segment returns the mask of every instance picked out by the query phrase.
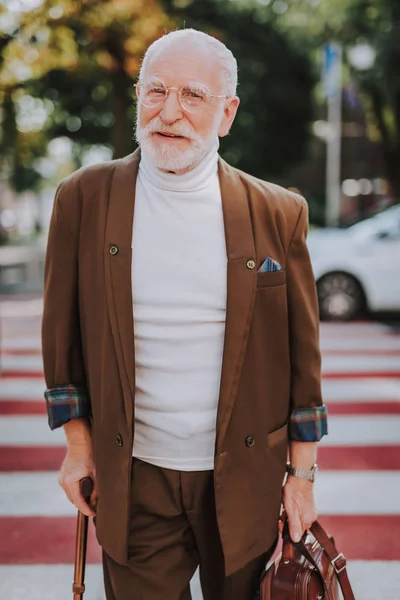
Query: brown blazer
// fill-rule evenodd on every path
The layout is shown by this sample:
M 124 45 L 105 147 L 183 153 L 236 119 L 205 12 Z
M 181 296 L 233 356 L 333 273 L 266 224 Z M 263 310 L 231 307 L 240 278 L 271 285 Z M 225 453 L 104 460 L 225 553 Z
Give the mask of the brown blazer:
M 308 224 L 306 203 L 300 196 L 236 170 L 220 159 L 219 170 L 228 260 L 226 329 L 217 422 L 214 475 L 217 516 L 228 575 L 268 549 L 276 537 L 288 442 L 288 420 L 293 408 L 321 406 L 318 312 L 315 284 L 305 241 Z M 57 191 L 50 229 L 46 262 L 44 308 L 42 336 L 46 386 L 52 388 L 69 383 L 86 388 L 90 399 L 93 446 L 98 481 L 97 534 L 99 542 L 111 557 L 124 565 L 127 559 L 128 515 L 134 422 L 135 367 L 131 273 L 131 243 L 136 179 L 140 153 L 136 152 L 124 158 L 79 170 L 64 181 Z M 257 269 L 268 255 L 279 262 L 284 270 L 257 274 Z

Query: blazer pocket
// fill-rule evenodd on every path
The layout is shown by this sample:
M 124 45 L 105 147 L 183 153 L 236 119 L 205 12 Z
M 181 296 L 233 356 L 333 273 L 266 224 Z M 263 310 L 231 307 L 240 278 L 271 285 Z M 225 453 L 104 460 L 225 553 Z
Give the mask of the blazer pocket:
M 277 271 L 265 272 L 257 273 L 257 288 L 267 287 L 272 286 L 276 286 L 284 284 L 286 279 L 286 274 L 284 270 Z
M 288 423 L 285 423 L 283 426 L 268 433 L 267 444 L 268 442 L 268 448 L 271 448 L 288 439 Z

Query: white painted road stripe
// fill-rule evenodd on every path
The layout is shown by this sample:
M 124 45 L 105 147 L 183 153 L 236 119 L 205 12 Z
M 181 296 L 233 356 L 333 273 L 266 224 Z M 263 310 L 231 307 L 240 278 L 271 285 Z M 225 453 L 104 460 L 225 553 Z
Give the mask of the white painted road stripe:
M 325 402 L 341 402 L 344 400 L 348 400 L 352 402 L 368 402 L 389 401 L 400 401 L 400 379 L 392 378 L 344 379 L 336 378 L 338 379 L 322 380 L 322 394 Z
M 376 378 L 360 379 L 336 378 L 338 379 L 322 380 L 322 388 L 324 401 L 329 402 L 340 402 L 344 400 L 348 400 L 354 402 L 375 402 L 380 400 L 387 401 L 400 401 L 400 379 L 396 378 Z M 8 401 L 13 398 L 19 399 L 36 400 L 44 400 L 45 383 L 43 379 L 33 378 L 16 378 L 2 379 L 0 386 L 0 400 L 5 397 Z
M 29 371 L 33 372 L 42 373 L 43 371 L 43 363 L 41 355 L 25 355 L 21 356 L 9 355 L 3 355 L 1 361 L 1 365 L 3 370 L 8 371 Z
M 348 400 L 354 402 L 375 402 L 380 400 L 387 401 L 400 401 L 400 379 L 397 378 L 339 379 L 322 380 L 322 389 L 324 401 L 329 402 L 340 402 L 344 400 Z M 13 398 L 21 399 L 44 400 L 45 383 L 43 379 L 33 378 L 16 378 L 1 379 L 0 390 L 0 399 L 5 398 L 8 400 Z
M 344 357 L 338 356 L 329 356 L 329 355 L 322 358 L 322 369 L 324 373 L 337 373 L 360 372 L 364 373 L 377 372 L 389 372 L 400 373 L 400 356 L 371 356 L 349 355 Z
M 378 515 L 391 515 L 400 514 L 400 472 L 390 471 L 355 471 L 351 472 L 335 471 L 319 471 L 315 486 L 315 495 L 317 508 L 320 514 L 335 515 L 351 514 Z M 2 492 L 0 498 L 0 516 L 71 516 L 76 515 L 76 509 L 67 499 L 62 489 L 57 483 L 57 472 L 34 472 L 0 473 L 0 488 Z
M 389 515 L 400 514 L 400 472 L 392 471 L 319 471 L 315 486 L 315 496 L 317 509 L 320 514 L 341 515 Z
M 13 300 L 3 301 L 0 304 L 0 314 L 1 318 L 28 317 L 36 316 L 41 317 L 43 310 L 43 298 L 29 299 L 31 300 L 17 301 Z
M 341 335 L 348 334 L 355 335 L 360 333 L 375 334 L 387 333 L 391 332 L 390 326 L 383 323 L 373 322 L 321 322 L 320 325 L 321 334 L 334 334 Z
M 367 415 L 363 416 L 353 415 L 347 415 L 345 416 L 332 416 L 328 417 L 328 435 L 323 437 L 319 444 L 326 446 L 356 446 L 360 445 L 373 446 L 380 445 L 385 446 L 400 445 L 400 415 L 392 415 L 388 416 L 376 415 Z
M 400 444 L 400 415 L 369 415 L 361 416 L 355 415 L 338 416 L 330 416 L 328 422 L 329 434 L 321 440 L 321 444 L 328 446 L 349 446 L 366 445 L 370 446 L 379 445 L 389 446 Z M 66 441 L 62 427 L 51 432 L 48 425 L 46 415 L 22 416 L 5 415 L 0 417 L 0 444 L 7 446 L 63 446 Z
M 49 427 L 46 415 L 30 416 L 11 416 L 8 415 L 0 417 L 0 444 L 4 446 L 64 446 L 66 438 L 62 427 L 55 430 L 51 431 Z
M 373 337 L 369 337 L 365 339 L 347 339 L 328 337 L 321 339 L 321 347 L 322 351 L 339 350 L 343 350 L 343 356 L 345 357 L 347 351 L 360 351 L 361 353 L 367 351 L 374 352 L 384 350 L 400 350 L 400 336 L 397 337 L 393 336 L 381 336 L 377 338 Z
M 16 600 L 54 600 L 68 597 L 71 589 L 71 583 L 73 575 L 73 565 L 8 565 L 0 566 L 0 589 L 1 597 Z M 400 580 L 400 561 L 348 561 L 348 568 L 349 577 L 357 600 L 399 600 Z M 87 564 L 85 577 L 86 589 L 84 596 L 85 600 L 105 600 L 101 565 Z M 193 600 L 202 600 L 199 586 L 198 571 L 192 581 L 192 590 Z
M 30 371 L 38 373 L 43 373 L 43 363 L 41 355 L 35 355 L 31 356 L 27 355 L 23 356 L 17 356 L 9 355 L 5 354 L 1 359 L 1 366 L 4 371 Z
M 12 600 L 60 600 L 72 597 L 72 584 L 74 569 L 73 565 L 66 565 L 6 565 L 0 566 L 0 598 Z M 84 595 L 84 600 L 105 600 L 101 565 L 87 564 L 85 571 L 85 577 L 86 589 Z
M 40 336 L 34 336 L 29 337 L 20 336 L 16 337 L 5 337 L 1 339 L 1 345 L 2 349 L 7 350 L 16 350 L 14 349 L 23 350 L 41 350 L 41 343 Z
M 369 356 L 349 355 L 344 357 L 327 355 L 322 358 L 322 369 L 324 373 L 336 373 L 359 372 L 365 373 L 386 371 L 396 373 L 400 373 L 400 356 Z M 6 371 L 29 371 L 43 373 L 43 364 L 41 355 L 25 355 L 21 356 L 9 355 L 4 355 L 1 360 L 2 369 Z
M 43 379 L 37 378 L 9 378 L 1 380 L 0 386 L 0 402 L 2 398 L 9 400 L 13 398 L 17 399 L 38 400 L 44 400 L 45 383 Z

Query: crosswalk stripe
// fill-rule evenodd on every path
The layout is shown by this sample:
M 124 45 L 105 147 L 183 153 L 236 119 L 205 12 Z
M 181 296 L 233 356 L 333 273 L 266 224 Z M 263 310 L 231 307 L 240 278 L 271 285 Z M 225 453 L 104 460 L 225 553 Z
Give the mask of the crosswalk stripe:
M 322 394 L 325 402 L 329 403 L 349 401 L 355 402 L 359 401 L 362 402 L 386 400 L 393 400 L 400 401 L 400 380 L 394 377 L 390 377 L 385 379 L 374 377 L 366 379 L 362 379 L 337 378 L 332 380 L 322 379 Z
M 323 397 L 328 407 L 330 434 L 321 441 L 318 454 L 319 471 L 315 487 L 316 501 L 321 523 L 334 536 L 338 548 L 350 558 L 349 571 L 357 600 L 398 600 L 400 596 L 400 483 L 400 338 L 388 326 L 369 322 L 351 323 L 321 323 Z M 40 347 L 40 320 L 43 299 L 33 299 L 28 302 L 0 302 L 2 325 L 0 356 L 0 597 L 25 600 L 27 589 L 35 589 L 36 597 L 44 597 L 50 579 L 53 598 L 64 597 L 70 591 L 76 520 L 76 512 L 57 483 L 58 469 L 65 455 L 65 435 L 61 428 L 51 433 L 48 427 L 43 393 L 45 388 Z M 99 549 L 91 523 L 89 548 L 86 600 L 104 600 Z M 194 599 L 200 600 L 198 576 L 194 581 Z M 18 596 L 18 588 L 25 590 Z
M 51 600 L 67 598 L 70 591 L 73 574 L 73 563 L 67 564 L 8 565 L 0 566 L 0 589 L 2 597 L 12 600 L 26 600 L 26 590 L 35 590 L 35 600 Z M 348 571 L 357 600 L 398 600 L 400 587 L 400 561 L 348 561 Z M 86 571 L 86 588 L 84 596 L 84 600 L 105 600 L 102 579 L 101 565 L 88 564 Z M 199 598 L 198 572 L 193 583 L 193 598 Z
M 321 446 L 366 446 L 385 446 L 398 445 L 400 441 L 400 415 L 337 415 L 329 417 L 329 434 L 321 440 Z M 48 426 L 46 415 L 19 416 L 11 415 L 2 415 L 0 419 L 0 444 L 10 446 L 41 446 L 45 445 L 56 446 L 65 445 L 65 436 L 62 428 L 51 431 Z
M 44 400 L 44 394 L 45 384 L 43 378 L 32 378 L 18 379 L 16 376 L 7 380 L 3 378 L 1 379 L 0 394 L 0 402 L 2 398 L 10 399 L 14 398 L 18 399 L 35 400 Z M 0 377 L 3 375 L 0 371 Z
M 400 401 L 387 402 L 383 401 L 379 402 L 360 402 L 338 402 L 329 404 L 329 417 L 337 415 L 400 415 Z M 7 399 L 0 398 L 0 416 L 5 415 L 23 415 L 27 416 L 32 415 L 47 415 L 46 405 L 44 400 L 26 399 L 22 400 L 17 398 Z
M 329 416 L 340 415 L 396 415 L 400 414 L 400 401 L 396 401 L 392 402 L 338 402 L 329 404 Z M 0 415 L 1 413 L 1 402 L 0 404 Z
M 350 446 L 365 445 L 372 446 L 376 445 L 385 446 L 398 445 L 400 441 L 400 415 L 366 415 L 362 416 L 354 415 L 331 416 L 329 420 L 329 435 L 321 439 L 321 446 L 338 446 L 345 445 Z M 62 427 L 50 432 L 45 415 L 21 416 L 5 415 L 0 417 L 0 439 L 2 445 L 13 446 L 42 446 L 46 444 L 53 446 L 65 445 L 65 437 Z
M 377 515 L 400 514 L 400 472 L 394 471 L 331 471 L 320 471 L 315 487 L 315 492 L 318 509 L 321 514 L 373 514 Z M 69 516 L 75 512 L 74 508 L 66 498 L 62 489 L 57 483 L 57 472 L 33 472 L 20 472 L 0 473 L 0 488 L 2 492 L 0 500 L 0 516 Z
M 73 562 L 74 542 L 76 523 L 76 514 L 68 516 L 25 517 L 0 517 L 0 529 L 2 533 L 0 544 L 0 564 L 28 564 L 39 563 L 56 564 Z M 398 543 L 398 536 L 400 532 L 400 517 L 395 515 L 324 515 L 319 517 L 319 521 L 329 534 L 334 534 L 336 544 L 349 560 L 400 560 L 400 547 Z M 100 552 L 95 536 L 94 525 L 90 523 L 90 536 L 88 544 L 88 562 L 99 562 Z M 373 542 L 379 538 L 379 545 Z M 12 539 L 13 543 L 8 542 Z
M 40 401 L 19 400 L 15 399 L 11 400 L 0 400 L 0 415 L 46 415 L 47 413 L 46 406 L 44 400 Z
M 396 470 L 400 470 L 400 444 L 396 446 L 347 446 L 327 447 L 323 446 L 318 449 L 318 464 L 321 470 Z M 4 446 L 0 447 L 0 471 L 4 472 L 25 471 L 55 471 L 59 469 L 66 452 L 66 447 L 62 445 L 58 446 Z
M 392 415 L 388 416 L 382 415 L 342 415 L 338 416 L 330 416 L 328 426 L 328 435 L 323 438 L 320 442 L 321 446 L 339 446 L 343 445 L 352 446 L 364 445 L 373 446 L 377 445 L 384 446 L 398 445 L 400 442 L 400 415 Z

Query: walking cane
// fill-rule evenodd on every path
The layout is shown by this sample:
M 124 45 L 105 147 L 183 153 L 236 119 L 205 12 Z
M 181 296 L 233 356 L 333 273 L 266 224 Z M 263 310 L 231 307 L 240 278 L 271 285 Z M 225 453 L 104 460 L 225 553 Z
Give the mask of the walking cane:
M 73 596 L 73 600 L 81 600 L 85 590 L 85 585 L 84 581 L 85 577 L 86 552 L 87 544 L 88 517 L 78 510 L 76 536 L 75 554 L 74 577 L 74 581 L 72 586 Z M 89 477 L 85 477 L 80 482 L 80 487 L 81 493 L 87 503 L 89 503 L 90 498 L 93 488 L 93 480 Z

